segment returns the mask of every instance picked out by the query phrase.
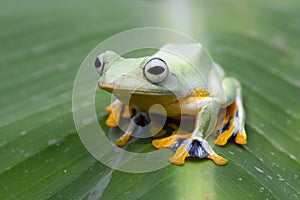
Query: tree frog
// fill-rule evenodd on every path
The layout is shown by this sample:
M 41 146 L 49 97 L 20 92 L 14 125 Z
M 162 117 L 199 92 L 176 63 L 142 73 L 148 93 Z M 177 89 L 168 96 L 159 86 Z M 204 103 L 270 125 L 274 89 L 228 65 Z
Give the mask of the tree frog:
M 245 121 L 245 114 L 241 97 L 241 85 L 237 79 L 226 76 L 222 67 L 213 61 L 200 44 L 167 44 L 151 56 L 136 58 L 125 58 L 112 51 L 106 51 L 95 58 L 95 67 L 100 76 L 99 87 L 112 93 L 118 99 L 105 108 L 110 113 L 106 122 L 109 127 L 117 127 L 121 118 L 129 118 L 128 128 L 122 136 L 114 142 L 120 147 L 127 144 L 130 139 L 141 132 L 138 128 L 142 124 L 159 123 L 159 120 L 152 119 L 148 116 L 153 113 L 159 116 L 165 114 L 168 120 L 165 122 L 174 129 L 171 135 L 157 139 L 152 140 L 152 145 L 158 149 L 168 147 L 176 151 L 169 160 L 172 164 L 183 165 L 186 157 L 210 158 L 216 165 L 225 165 L 227 160 L 215 152 L 208 140 L 209 135 L 216 135 L 214 143 L 219 146 L 224 146 L 232 136 L 237 144 L 246 144 Z M 180 121 L 192 121 L 187 128 L 180 126 Z M 155 104 L 162 105 L 159 109 L 150 109 Z M 161 135 L 167 132 L 163 129 L 158 133 Z

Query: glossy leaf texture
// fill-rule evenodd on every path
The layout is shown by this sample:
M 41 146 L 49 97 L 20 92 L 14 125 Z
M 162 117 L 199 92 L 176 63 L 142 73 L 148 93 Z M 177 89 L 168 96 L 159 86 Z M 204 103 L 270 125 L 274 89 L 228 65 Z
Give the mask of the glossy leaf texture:
M 0 199 L 176 199 L 300 199 L 300 70 L 299 66 L 300 60 L 300 2 L 295 0 L 261 1 L 216 0 L 208 1 L 123 1 L 119 0 L 107 1 L 15 1 L 2 0 L 0 10 L 0 81 Z M 248 135 L 248 145 L 241 147 L 231 142 L 223 148 L 215 146 L 215 151 L 228 158 L 229 163 L 222 167 L 216 166 L 209 160 L 196 161 L 190 159 L 181 167 L 170 165 L 160 170 L 148 173 L 134 174 L 113 170 L 93 158 L 81 143 L 74 125 L 72 114 L 72 88 L 76 73 L 81 63 L 88 53 L 100 42 L 112 35 L 127 29 L 154 26 L 169 28 L 184 32 L 203 44 L 215 61 L 222 65 L 228 74 L 239 79 L 243 87 L 243 98 L 247 114 L 246 127 Z M 107 113 L 102 108 L 109 103 L 109 94 L 97 90 L 97 108 L 102 126 Z M 134 143 L 130 148 L 134 151 L 152 150 L 151 144 L 147 141 Z

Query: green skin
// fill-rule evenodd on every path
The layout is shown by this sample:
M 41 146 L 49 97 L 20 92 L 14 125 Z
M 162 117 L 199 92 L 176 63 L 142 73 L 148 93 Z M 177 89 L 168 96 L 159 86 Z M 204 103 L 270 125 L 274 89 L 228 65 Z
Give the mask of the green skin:
M 217 117 L 220 109 L 225 108 L 230 105 L 235 100 L 239 109 L 239 113 L 238 127 L 244 135 L 244 123 L 245 119 L 243 107 L 242 107 L 240 83 L 234 78 L 225 76 L 224 70 L 211 59 L 200 44 L 168 44 L 163 46 L 160 50 L 150 57 L 134 58 L 123 58 L 114 52 L 110 51 L 103 53 L 103 61 L 104 65 L 99 84 L 100 87 L 109 91 L 116 90 L 122 91 L 119 95 L 114 93 L 121 102 L 128 104 L 128 100 L 122 98 L 124 93 L 131 94 L 135 94 L 160 98 L 161 97 L 167 97 L 174 98 L 174 94 L 178 98 L 183 98 L 190 95 L 196 89 L 201 91 L 205 91 L 209 93 L 209 97 L 204 98 L 200 98 L 194 102 L 190 102 L 180 106 L 182 110 L 181 114 L 195 115 L 195 126 L 191 135 L 183 145 L 189 146 L 193 140 L 201 141 L 202 147 L 209 155 L 217 155 L 212 149 L 206 140 L 213 131 L 217 123 Z M 168 64 L 169 72 L 167 77 L 162 83 L 154 83 L 148 80 L 143 72 L 143 68 L 151 58 L 161 58 Z M 144 112 L 140 105 L 131 105 L 136 109 Z M 167 117 L 174 117 L 169 115 Z

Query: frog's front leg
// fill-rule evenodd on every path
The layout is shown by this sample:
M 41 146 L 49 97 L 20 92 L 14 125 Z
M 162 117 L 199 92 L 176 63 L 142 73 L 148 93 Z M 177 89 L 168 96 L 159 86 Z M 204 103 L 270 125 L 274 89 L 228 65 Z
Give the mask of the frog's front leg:
M 165 134 L 166 132 L 167 131 L 162 128 L 162 123 L 157 123 L 155 120 L 151 121 L 149 114 L 135 109 L 135 110 L 129 106 L 124 104 L 118 100 L 116 100 L 110 105 L 105 108 L 106 111 L 110 113 L 106 121 L 106 125 L 113 128 L 117 127 L 119 124 L 120 118 L 131 118 L 128 127 L 125 132 L 120 138 L 115 141 L 116 145 L 121 147 L 126 145 L 128 143 L 132 136 L 136 136 L 138 137 L 145 133 L 145 132 L 150 131 L 150 134 L 154 136 L 155 137 L 159 137 Z
M 181 106 L 184 113 L 182 114 L 191 114 L 191 112 L 195 112 L 196 107 L 195 125 L 192 133 L 187 133 L 181 130 L 177 130 L 177 134 L 173 134 L 166 138 L 161 139 L 153 140 L 152 144 L 157 148 L 170 147 L 177 151 L 175 153 L 169 160 L 171 163 L 175 164 L 180 165 L 184 164 L 186 157 L 190 157 L 209 158 L 213 160 L 215 164 L 220 165 L 225 165 L 227 162 L 227 160 L 215 153 L 210 145 L 206 140 L 206 139 L 211 133 L 216 125 L 217 117 L 220 108 L 220 104 L 217 99 L 210 97 L 202 98 L 201 97 L 197 98 L 187 99 Z
M 135 122 L 135 120 L 140 116 L 136 115 L 131 118 L 133 119 L 131 119 L 127 129 L 125 133 L 119 138 L 115 141 L 115 144 L 120 147 L 125 146 L 131 138 L 134 130 L 136 129 L 137 125 Z
M 118 100 L 116 100 L 104 109 L 110 113 L 106 121 L 106 125 L 113 128 L 117 127 L 119 124 L 119 123 L 121 117 L 127 118 L 131 117 L 132 113 L 132 108 L 124 104 Z
M 139 125 L 139 123 L 149 124 L 150 123 L 150 119 L 148 115 L 146 113 L 136 110 L 135 111 L 132 117 L 128 126 L 128 127 L 125 132 L 120 138 L 115 141 L 116 145 L 120 147 L 125 146 L 129 141 L 133 135 L 138 136 L 142 134 L 144 130 L 142 129 L 138 129 Z
M 219 134 L 216 140 L 215 139 L 215 144 L 219 145 L 220 146 L 224 146 L 227 142 L 230 137 L 235 137 L 235 142 L 238 144 L 246 144 L 246 140 L 247 138 L 244 126 L 245 122 L 245 114 L 242 102 L 241 95 L 241 87 L 239 82 L 235 78 L 229 77 L 230 78 L 225 78 L 223 82 L 226 98 L 225 106 L 227 107 L 226 112 L 226 116 L 223 123 L 223 127 L 219 130 Z
M 112 128 L 114 128 L 118 126 L 121 117 L 126 118 L 130 118 L 132 115 L 132 108 L 127 105 L 123 104 L 121 101 L 117 100 L 116 100 L 104 109 L 110 113 L 106 121 L 106 125 Z M 125 133 L 118 139 L 115 142 L 117 146 L 124 146 L 127 144 L 131 137 L 132 133 L 135 129 L 137 126 L 134 122 L 138 116 L 138 115 L 134 116 L 133 116 L 127 129 Z

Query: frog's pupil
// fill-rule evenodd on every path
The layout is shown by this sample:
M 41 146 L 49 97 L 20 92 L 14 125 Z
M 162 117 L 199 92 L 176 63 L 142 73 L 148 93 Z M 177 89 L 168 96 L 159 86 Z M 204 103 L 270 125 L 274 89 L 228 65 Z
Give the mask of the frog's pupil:
M 95 67 L 97 68 L 101 67 L 102 64 L 101 63 L 98 57 L 95 61 Z
M 163 73 L 165 70 L 166 69 L 160 66 L 155 66 L 153 67 L 149 69 L 148 68 L 148 72 L 154 75 L 158 75 Z

